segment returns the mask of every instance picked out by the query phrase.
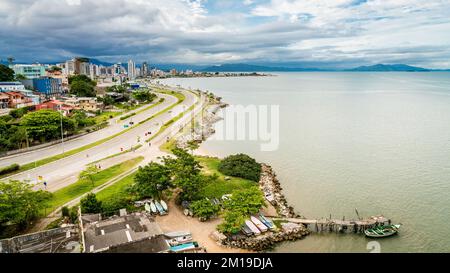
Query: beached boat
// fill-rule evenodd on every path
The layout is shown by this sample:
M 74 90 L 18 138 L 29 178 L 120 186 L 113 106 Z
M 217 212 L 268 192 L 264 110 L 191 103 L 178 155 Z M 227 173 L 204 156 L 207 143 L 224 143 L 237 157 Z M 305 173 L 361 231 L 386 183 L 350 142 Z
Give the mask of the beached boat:
M 271 230 L 275 230 L 276 228 L 275 224 L 270 220 L 266 218 L 263 214 L 260 213 L 259 216 L 259 218 L 263 224 L 264 224 Z
M 164 200 L 160 200 L 161 205 L 165 211 L 168 211 L 168 206 Z
M 152 213 L 157 213 L 157 209 L 156 206 L 152 200 L 150 203 L 150 208 Z
M 145 205 L 145 211 L 149 213 L 151 213 L 151 209 L 149 204 L 147 202 Z
M 158 201 L 156 201 L 154 202 L 157 209 L 160 214 L 162 215 L 166 212 L 165 211 L 161 205 Z
M 246 225 L 243 225 L 242 229 L 241 229 L 243 233 L 247 236 L 249 236 L 253 235 L 253 233 L 251 229 Z
M 370 229 L 364 231 L 366 236 L 368 237 L 377 238 L 388 237 L 397 234 L 400 227 L 400 225 L 389 225 L 387 226 L 382 226 Z
M 257 228 L 258 227 L 249 220 L 247 220 L 246 219 L 245 224 L 255 235 L 257 235 L 261 234 L 261 231 Z
M 268 229 L 268 227 L 262 223 L 259 219 L 253 216 L 250 217 L 250 218 L 252 222 L 256 225 L 259 230 L 261 230 L 261 232 L 266 232 Z
M 192 243 L 188 243 L 175 246 L 170 247 L 170 250 L 174 252 L 179 252 L 186 251 L 198 248 L 199 246 L 197 242 L 190 242 Z
M 178 231 L 176 232 L 172 232 L 163 234 L 167 237 L 172 238 L 174 238 L 186 236 L 191 236 L 191 233 L 187 231 Z
M 193 239 L 192 236 L 188 235 L 189 236 L 185 236 L 173 238 L 167 241 L 168 242 L 170 246 L 176 246 L 192 242 Z

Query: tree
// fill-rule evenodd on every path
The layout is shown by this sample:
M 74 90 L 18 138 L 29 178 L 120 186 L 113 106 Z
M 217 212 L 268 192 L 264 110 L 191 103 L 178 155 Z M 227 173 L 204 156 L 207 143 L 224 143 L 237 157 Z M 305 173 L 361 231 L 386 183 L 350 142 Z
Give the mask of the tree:
M 70 93 L 75 95 L 79 97 L 95 97 L 96 95 L 93 85 L 83 81 L 75 81 L 71 84 L 70 85 Z
M 140 90 L 133 93 L 133 97 L 140 102 L 152 102 L 157 96 L 153 93 L 152 93 L 147 90 Z
M 26 128 L 29 137 L 36 140 L 43 142 L 61 137 L 61 117 L 62 118 L 63 128 L 65 132 L 71 133 L 76 129 L 76 125 L 74 121 L 66 117 L 62 117 L 61 116 L 61 113 L 51 110 L 39 110 L 41 111 L 31 112 L 26 114 L 21 120 L 20 124 Z
M 261 170 L 261 164 L 257 163 L 254 159 L 244 154 L 239 154 L 235 155 L 229 156 L 220 162 L 218 169 L 220 172 L 226 175 L 238 177 L 258 182 L 260 178 Z
M 17 81 L 26 80 L 28 79 L 25 75 L 21 74 L 17 74 L 15 77 L 16 82 Z
M 224 219 L 222 223 L 216 227 L 221 232 L 227 234 L 235 234 L 239 232 L 244 224 L 246 218 L 241 213 L 232 211 L 226 211 L 224 215 Z
M 3 81 L 14 81 L 14 74 L 15 74 L 13 70 L 6 66 L 2 64 L 0 64 L 0 82 Z
M 84 213 L 101 213 L 102 211 L 102 202 L 98 200 L 97 199 L 95 194 L 91 193 L 88 194 L 80 200 L 81 212 Z
M 161 196 L 161 192 L 167 189 L 172 186 L 171 181 L 171 173 L 169 169 L 165 166 L 154 162 L 152 162 L 144 167 L 140 167 L 136 174 L 134 178 L 134 184 L 130 190 L 141 198 L 146 197 L 151 197 L 156 198 Z
M 245 216 L 252 214 L 258 213 L 263 206 L 265 206 L 265 200 L 261 191 L 258 187 L 252 187 L 246 190 L 234 191 L 230 199 L 224 202 L 224 209 L 231 211 L 238 212 Z
M 33 185 L 20 181 L 14 181 L 5 182 L 7 181 L 0 182 L 0 225 L 13 224 L 17 224 L 23 227 L 27 227 L 30 222 L 38 217 L 40 210 L 46 207 L 46 202 L 51 198 L 52 194 L 48 192 L 40 190 L 37 191 L 33 190 Z
M 78 110 L 76 112 L 75 110 L 73 114 L 71 117 L 76 123 L 77 128 L 91 126 L 95 124 L 95 120 L 88 117 L 84 111 Z
M 111 96 L 107 95 L 106 95 L 102 97 L 97 97 L 100 102 L 104 102 L 103 103 L 105 106 L 114 105 L 115 101 Z
M 191 140 L 187 142 L 187 146 L 188 148 L 191 152 L 192 155 L 194 153 L 192 152 L 200 147 L 200 146 L 198 142 L 194 140 Z
M 220 211 L 220 207 L 217 205 L 210 202 L 207 198 L 195 201 L 190 204 L 190 208 L 192 209 L 194 215 L 200 218 L 200 220 L 207 220 L 218 213 Z
M 184 198 L 189 201 L 191 200 L 195 200 L 203 186 L 207 183 L 208 178 L 200 174 L 201 170 L 201 166 L 199 162 L 196 161 L 194 157 L 185 150 L 178 148 L 171 150 L 176 157 L 177 158 L 173 158 L 168 156 L 163 158 L 163 162 L 169 169 L 173 177 L 173 183 L 182 189 L 182 193 Z
M 96 165 L 89 165 L 87 169 L 82 171 L 79 175 L 79 179 L 82 180 L 87 180 L 91 182 L 92 183 L 92 187 L 95 187 L 95 182 L 93 178 L 93 177 L 97 172 L 98 174 L 98 169 Z

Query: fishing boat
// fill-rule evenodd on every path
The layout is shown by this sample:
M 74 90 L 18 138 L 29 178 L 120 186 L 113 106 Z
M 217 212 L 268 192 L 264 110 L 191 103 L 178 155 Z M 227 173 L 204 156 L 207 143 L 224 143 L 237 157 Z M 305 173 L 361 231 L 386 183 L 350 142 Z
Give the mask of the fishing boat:
M 249 236 L 253 235 L 253 233 L 251 229 L 246 225 L 243 225 L 242 229 L 241 229 L 243 233 L 247 236 Z
M 268 227 L 262 223 L 259 219 L 253 216 L 250 217 L 251 221 L 252 222 L 253 222 L 261 232 L 266 232 L 268 229 Z
M 263 214 L 260 213 L 259 216 L 259 218 L 263 224 L 264 224 L 271 230 L 275 230 L 276 228 L 275 224 L 270 220 L 266 218 Z
M 161 205 L 158 201 L 156 201 L 154 202 L 158 212 L 162 215 L 166 212 L 165 211 Z
M 149 213 L 151 213 L 151 209 L 149 204 L 147 202 L 145 205 L 145 211 Z
M 191 236 L 191 233 L 187 231 L 178 231 L 176 232 L 172 232 L 163 234 L 167 237 L 172 238 L 174 238 L 186 236 Z
M 247 220 L 246 219 L 245 224 L 255 235 L 257 235 L 261 234 L 261 231 L 257 228 L 258 227 L 249 220 Z
M 164 200 L 160 200 L 160 203 L 164 210 L 167 211 L 168 211 L 168 206 Z
M 170 250 L 174 252 L 180 252 L 195 249 L 199 247 L 198 243 L 196 242 L 190 242 L 192 243 L 188 243 L 175 246 L 170 247 Z
M 150 203 L 150 208 L 152 213 L 157 213 L 157 209 L 156 206 L 152 200 Z
M 166 241 L 168 242 L 170 246 L 176 246 L 192 242 L 193 239 L 192 236 L 188 235 L 189 236 L 185 236 L 173 238 Z
M 364 232 L 367 237 L 376 238 L 388 237 L 394 235 L 398 233 L 398 229 L 400 228 L 400 225 L 386 225 L 388 226 L 383 226 L 377 227 L 370 229 L 364 231 Z

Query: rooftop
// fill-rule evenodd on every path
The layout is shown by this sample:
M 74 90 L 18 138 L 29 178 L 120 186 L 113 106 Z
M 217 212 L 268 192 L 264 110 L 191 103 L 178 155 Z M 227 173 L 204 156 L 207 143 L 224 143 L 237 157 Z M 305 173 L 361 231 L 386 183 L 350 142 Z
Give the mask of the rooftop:
M 91 221 L 85 221 L 84 225 L 85 247 L 86 252 L 90 253 L 95 252 L 115 251 L 130 252 L 144 252 L 153 249 L 151 252 L 159 252 L 164 250 L 164 244 L 158 239 L 163 232 L 151 216 L 143 213 L 136 213 L 119 217 L 117 216 L 104 220 L 89 222 Z M 135 242 L 140 247 L 133 246 Z M 144 249 L 145 244 L 149 245 Z

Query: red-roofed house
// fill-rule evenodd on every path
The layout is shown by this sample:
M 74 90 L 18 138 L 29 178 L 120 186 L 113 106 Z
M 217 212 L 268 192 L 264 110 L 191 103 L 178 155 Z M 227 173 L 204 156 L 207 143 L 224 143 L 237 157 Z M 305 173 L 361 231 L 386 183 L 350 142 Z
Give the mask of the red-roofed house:
M 66 105 L 62 102 L 58 100 L 53 100 L 45 102 L 44 102 L 38 105 L 36 105 L 36 111 L 41 110 L 47 109 L 55 111 L 62 111 L 64 116 L 70 116 L 75 108 L 76 107 L 74 107 L 67 105 Z
M 3 92 L 3 94 L 6 94 L 9 98 L 9 108 L 20 108 L 33 105 L 33 103 L 31 99 L 27 97 L 23 94 L 19 92 Z

